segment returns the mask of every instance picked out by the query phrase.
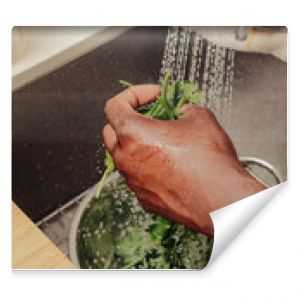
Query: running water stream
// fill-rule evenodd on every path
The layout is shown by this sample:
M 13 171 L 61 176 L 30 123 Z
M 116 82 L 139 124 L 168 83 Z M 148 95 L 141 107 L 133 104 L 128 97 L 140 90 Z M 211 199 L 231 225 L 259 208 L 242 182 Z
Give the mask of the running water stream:
M 234 70 L 234 57 L 235 53 L 233 49 L 228 49 L 214 44 L 206 40 L 198 33 L 193 32 L 184 27 L 170 27 L 167 34 L 159 81 L 161 83 L 164 75 L 167 71 L 171 72 L 171 81 L 182 80 L 188 80 L 197 83 L 203 92 L 203 98 L 202 105 L 212 110 L 215 114 L 222 126 L 227 130 L 230 125 L 230 117 L 232 102 L 232 90 Z

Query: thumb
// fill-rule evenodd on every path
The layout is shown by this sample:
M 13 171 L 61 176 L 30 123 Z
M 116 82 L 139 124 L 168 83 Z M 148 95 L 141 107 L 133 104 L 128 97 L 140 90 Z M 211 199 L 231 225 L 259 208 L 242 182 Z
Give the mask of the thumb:
M 108 100 L 105 106 L 105 113 L 108 121 L 117 134 L 125 121 L 131 116 L 139 114 L 134 110 L 138 107 L 149 103 L 155 99 L 160 93 L 160 87 L 156 85 L 146 84 L 142 85 L 134 86 L 113 97 L 112 99 Z

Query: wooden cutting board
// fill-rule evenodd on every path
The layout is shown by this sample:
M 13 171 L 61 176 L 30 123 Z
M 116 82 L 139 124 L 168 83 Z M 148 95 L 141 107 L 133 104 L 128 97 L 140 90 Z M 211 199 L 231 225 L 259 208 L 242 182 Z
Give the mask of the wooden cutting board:
M 44 234 L 12 201 L 12 268 L 15 269 L 74 269 L 74 266 L 65 256 Z

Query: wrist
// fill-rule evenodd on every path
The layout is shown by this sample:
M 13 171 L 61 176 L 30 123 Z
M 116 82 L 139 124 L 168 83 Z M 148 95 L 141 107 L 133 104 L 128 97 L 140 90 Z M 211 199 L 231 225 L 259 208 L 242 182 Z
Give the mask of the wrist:
M 238 201 L 255 194 L 267 188 L 259 182 L 247 172 L 245 170 L 245 174 L 241 174 L 233 176 L 231 176 L 230 181 L 226 180 L 226 185 L 224 189 L 219 189 L 215 188 L 210 197 L 205 198 L 201 197 L 197 199 L 201 207 L 199 210 L 195 210 L 191 214 L 191 220 L 193 220 L 194 226 L 193 226 L 196 230 L 206 234 L 213 239 L 214 234 L 214 230 L 213 223 L 209 214 L 209 213 Z M 203 211 L 203 204 L 205 204 L 205 208 Z
M 218 197 L 211 198 L 209 202 L 208 213 L 218 209 L 226 206 L 255 194 L 262 191 L 266 189 L 266 187 L 249 174 L 247 171 L 243 170 L 243 172 L 235 172 L 230 176 L 226 180 L 225 186 L 223 186 L 223 189 L 218 193 Z

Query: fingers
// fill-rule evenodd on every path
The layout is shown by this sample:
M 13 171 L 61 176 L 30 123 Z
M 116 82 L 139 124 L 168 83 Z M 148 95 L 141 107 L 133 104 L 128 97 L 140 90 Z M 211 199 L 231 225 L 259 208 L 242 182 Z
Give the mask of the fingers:
M 103 134 L 104 143 L 106 148 L 110 153 L 114 152 L 115 147 L 116 149 L 117 143 L 117 137 L 115 132 L 111 126 L 111 125 L 108 124 L 104 126 L 102 134 Z
M 105 113 L 108 120 L 110 124 L 117 133 L 128 116 L 138 113 L 133 110 L 138 107 L 149 103 L 155 99 L 160 93 L 160 88 L 158 85 L 148 84 L 140 85 L 134 86 L 128 89 L 117 95 L 111 99 L 106 103 L 105 109 Z
M 197 119 L 200 121 L 206 121 L 211 120 L 217 121 L 215 116 L 213 112 L 210 109 L 202 107 L 197 105 L 191 104 L 185 104 L 182 108 L 182 115 L 181 119 Z
M 186 104 L 182 106 L 182 117 L 180 117 L 185 119 L 194 117 L 200 114 L 207 109 L 199 106 L 197 106 L 193 104 Z

